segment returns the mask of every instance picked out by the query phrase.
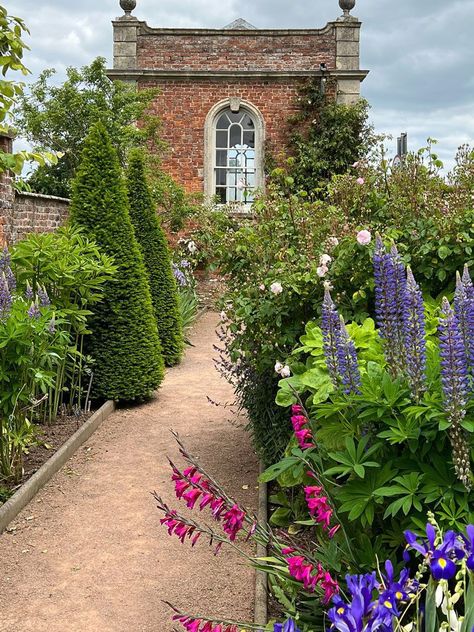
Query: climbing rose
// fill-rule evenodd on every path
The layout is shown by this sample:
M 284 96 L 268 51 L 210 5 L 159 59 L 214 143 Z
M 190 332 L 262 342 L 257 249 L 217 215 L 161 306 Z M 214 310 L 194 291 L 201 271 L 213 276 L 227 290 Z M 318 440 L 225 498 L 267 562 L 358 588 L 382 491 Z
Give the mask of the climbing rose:
M 371 243 L 372 237 L 371 233 L 367 230 L 362 230 L 358 232 L 356 237 L 357 241 L 360 245 L 367 245 Z
M 329 270 L 327 266 L 326 265 L 322 265 L 318 267 L 316 271 L 319 277 L 322 278 L 327 274 Z
M 360 177 L 355 181 L 360 185 L 363 185 L 365 182 L 364 178 Z
M 279 282 L 275 282 L 270 286 L 270 290 L 273 294 L 278 295 L 282 293 L 283 292 L 283 288 L 281 284 Z

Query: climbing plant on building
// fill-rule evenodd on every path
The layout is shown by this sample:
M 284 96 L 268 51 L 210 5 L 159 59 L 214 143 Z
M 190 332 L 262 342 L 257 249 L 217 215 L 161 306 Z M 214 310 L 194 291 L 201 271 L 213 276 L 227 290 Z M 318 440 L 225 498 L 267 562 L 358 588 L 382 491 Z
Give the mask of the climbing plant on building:
M 93 126 L 86 140 L 79 169 L 73 188 L 71 215 L 72 222 L 83 227 L 85 233 L 94 239 L 104 253 L 112 257 L 118 269 L 116 279 L 106 285 L 104 302 L 93 308 L 93 315 L 90 322 L 92 333 L 87 342 L 87 351 L 96 359 L 93 395 L 98 399 L 108 399 L 128 401 L 145 399 L 161 384 L 163 376 L 163 358 L 153 310 L 145 266 L 130 218 L 128 199 L 119 159 L 104 125 L 99 122 Z
M 170 253 L 166 237 L 161 227 L 159 218 L 152 200 L 145 173 L 145 163 L 143 155 L 139 150 L 135 150 L 130 154 L 127 175 L 127 184 L 130 207 L 130 215 L 137 240 L 141 250 L 148 275 L 152 301 L 162 348 L 163 357 L 166 365 L 171 366 L 179 362 L 183 349 L 183 334 L 178 299 L 178 294 L 175 277 L 172 270 Z

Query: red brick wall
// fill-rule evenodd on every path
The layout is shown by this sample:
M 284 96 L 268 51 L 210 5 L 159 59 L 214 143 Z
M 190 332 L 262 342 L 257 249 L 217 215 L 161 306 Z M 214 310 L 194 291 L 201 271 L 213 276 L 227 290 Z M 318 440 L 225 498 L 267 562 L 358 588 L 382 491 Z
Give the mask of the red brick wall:
M 237 79 L 233 80 L 209 79 L 177 80 L 141 83 L 142 86 L 157 86 L 161 92 L 154 104 L 154 111 L 163 121 L 162 137 L 169 145 L 170 149 L 165 156 L 164 169 L 190 192 L 203 192 L 204 142 L 204 130 L 206 117 L 211 108 L 221 100 L 231 97 L 238 97 L 253 104 L 262 113 L 266 128 L 266 148 L 275 154 L 284 148 L 288 138 L 287 131 L 287 119 L 296 112 L 295 104 L 298 93 L 299 79 Z
M 150 29 L 146 25 L 138 29 L 137 58 L 137 69 L 175 72 L 177 76 L 140 79 L 140 87 L 158 87 L 161 92 L 154 105 L 154 111 L 163 121 L 163 138 L 171 148 L 164 161 L 164 169 L 190 192 L 203 192 L 203 185 L 205 120 L 208 113 L 215 104 L 227 98 L 238 97 L 259 109 L 265 122 L 267 150 L 275 154 L 284 149 L 288 139 L 288 118 L 295 113 L 299 86 L 307 73 L 319 69 L 320 63 L 325 63 L 330 70 L 336 67 L 336 44 L 335 27 L 329 24 L 325 29 L 309 31 L 223 31 Z M 261 72 L 270 74 L 260 77 L 240 76 L 233 78 L 213 76 L 205 77 L 179 77 L 180 73 L 193 72 Z M 271 76 L 275 73 L 303 73 L 299 76 Z
M 15 195 L 10 224 L 7 231 L 8 242 L 13 243 L 20 240 L 26 235 L 33 232 L 51 232 L 57 229 L 67 220 L 69 212 L 69 200 L 37 194 L 25 193 L 16 193 Z
M 208 33 L 197 31 L 193 33 L 168 33 L 164 30 L 141 32 L 138 39 L 137 56 L 137 68 L 186 71 L 193 70 L 212 70 L 223 71 L 227 70 L 290 71 L 307 71 L 319 69 L 319 63 L 326 63 L 329 68 L 335 68 L 336 44 L 334 27 L 329 27 L 318 32 L 308 33 L 277 31 L 273 32 L 251 31 L 245 34 L 228 32 Z

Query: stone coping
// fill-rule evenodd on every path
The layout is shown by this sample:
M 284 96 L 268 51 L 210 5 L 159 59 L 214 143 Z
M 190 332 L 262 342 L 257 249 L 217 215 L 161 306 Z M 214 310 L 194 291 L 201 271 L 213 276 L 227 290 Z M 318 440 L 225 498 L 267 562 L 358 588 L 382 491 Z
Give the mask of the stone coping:
M 267 70 L 263 71 L 250 70 L 246 71 L 233 71 L 179 70 L 129 69 L 107 69 L 107 76 L 112 79 L 135 80 L 142 78 L 157 78 L 170 79 L 177 78 L 181 79 L 186 78 L 190 79 L 209 78 L 217 79 L 238 78 L 267 78 L 269 79 L 315 77 L 330 76 L 340 79 L 356 79 L 363 81 L 371 71 L 367 70 L 329 70 L 323 73 L 319 70 L 283 71 L 271 71 Z
M 36 199 L 42 199 L 55 201 L 64 202 L 70 204 L 71 202 L 70 198 L 65 198 L 61 197 L 48 195 L 37 193 L 25 191 L 15 191 L 15 195 L 21 197 L 30 197 Z

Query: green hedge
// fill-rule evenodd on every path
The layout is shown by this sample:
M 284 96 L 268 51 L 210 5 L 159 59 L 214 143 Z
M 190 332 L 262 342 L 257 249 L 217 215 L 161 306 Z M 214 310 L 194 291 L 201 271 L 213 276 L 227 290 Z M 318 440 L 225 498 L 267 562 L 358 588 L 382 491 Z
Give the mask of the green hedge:
M 106 286 L 105 299 L 93 308 L 94 312 L 90 322 L 92 332 L 87 341 L 87 351 L 95 358 L 93 395 L 97 399 L 108 399 L 128 401 L 146 398 L 159 386 L 163 378 L 163 359 L 144 264 L 130 218 L 127 192 L 117 154 L 103 125 L 99 123 L 92 127 L 84 146 L 81 165 L 74 183 L 71 210 L 72 222 L 83 227 L 87 234 L 94 239 L 104 253 L 112 256 L 118 268 L 116 278 Z
M 154 206 L 146 179 L 143 155 L 139 150 L 135 150 L 130 155 L 127 173 L 127 184 L 131 219 L 143 257 L 148 276 L 152 300 L 162 347 L 163 356 L 167 367 L 179 363 L 183 350 L 183 331 L 179 307 L 177 286 L 172 270 L 170 253 L 166 237 L 162 229 Z

